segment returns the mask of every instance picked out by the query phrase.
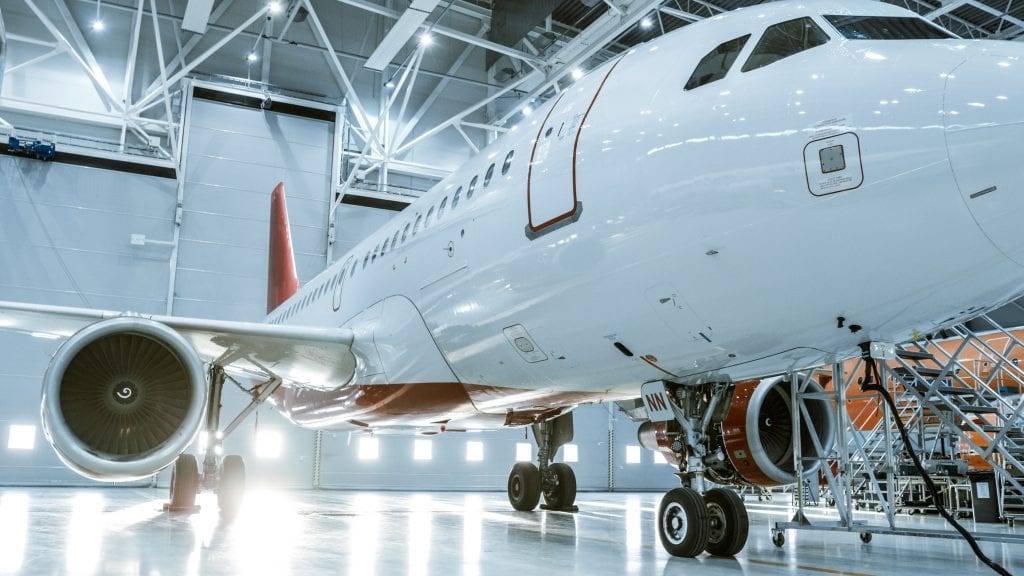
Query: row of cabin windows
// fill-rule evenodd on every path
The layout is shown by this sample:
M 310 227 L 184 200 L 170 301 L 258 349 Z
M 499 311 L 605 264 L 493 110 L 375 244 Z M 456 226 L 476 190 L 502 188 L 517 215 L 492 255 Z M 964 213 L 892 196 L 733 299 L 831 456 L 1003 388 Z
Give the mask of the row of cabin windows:
M 827 43 L 831 39 L 810 17 L 801 17 L 768 27 L 741 68 L 741 72 L 748 72 L 768 65 L 801 52 Z M 848 39 L 906 40 L 911 39 L 943 39 L 954 38 L 949 33 L 920 18 L 911 17 L 841 16 L 827 15 L 823 17 Z M 691 90 L 724 78 L 752 35 L 748 34 L 720 44 L 700 60 L 683 90 Z
M 361 267 L 365 268 L 386 254 L 416 235 L 444 217 L 446 213 L 457 208 L 462 200 L 463 186 L 459 186 L 451 197 L 451 202 L 449 206 L 449 196 L 444 196 L 438 205 L 433 205 L 427 210 L 426 214 L 418 213 L 414 221 L 405 223 L 404 227 L 396 229 L 393 235 L 384 239 L 383 244 L 378 244 L 372 251 L 368 251 L 364 256 Z M 474 175 L 465 188 L 465 200 L 470 200 L 478 189 L 479 175 Z M 495 163 L 491 163 L 484 175 L 481 188 L 488 188 L 492 181 L 496 167 Z M 501 175 L 508 175 L 514 156 L 514 150 L 510 150 L 506 155 L 501 168 Z M 352 266 L 349 273 L 350 277 L 354 276 L 359 265 L 357 260 Z
M 396 249 L 400 243 L 404 244 L 411 236 L 415 236 L 421 228 L 425 229 L 431 225 L 433 221 L 441 221 L 449 207 L 449 197 L 445 196 L 437 206 L 430 206 L 425 217 L 418 213 L 414 223 L 406 223 L 403 229 L 396 230 L 392 236 L 385 239 L 383 244 L 378 244 L 371 252 L 367 252 L 362 261 L 363 268 L 381 258 L 390 250 Z M 330 281 L 323 284 L 292 305 L 271 323 L 279 324 L 292 317 L 315 300 L 333 291 L 343 279 L 345 272 L 349 270 L 350 277 L 354 276 L 360 262 L 356 260 L 349 269 L 347 263 Z M 508 175 L 514 156 L 514 150 L 510 150 L 506 155 L 501 168 L 501 175 Z M 488 188 L 495 172 L 495 164 L 492 162 L 485 173 L 481 188 Z M 480 176 L 476 175 L 470 181 L 466 189 L 466 200 L 472 199 Z M 451 199 L 450 209 L 454 210 L 459 204 L 463 189 L 460 185 Z

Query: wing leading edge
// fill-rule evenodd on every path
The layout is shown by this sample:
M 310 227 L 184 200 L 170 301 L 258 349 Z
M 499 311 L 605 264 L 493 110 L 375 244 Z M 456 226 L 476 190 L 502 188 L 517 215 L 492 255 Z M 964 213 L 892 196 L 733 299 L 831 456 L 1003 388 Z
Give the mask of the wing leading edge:
M 0 329 L 24 333 L 39 337 L 66 338 L 89 325 L 106 320 L 126 316 L 142 317 L 165 325 L 176 331 L 189 342 L 203 361 L 250 371 L 254 368 L 280 377 L 286 386 L 335 389 L 352 381 L 356 363 L 352 348 L 354 338 L 352 330 L 292 326 L 128 313 L 123 312 L 0 301 Z

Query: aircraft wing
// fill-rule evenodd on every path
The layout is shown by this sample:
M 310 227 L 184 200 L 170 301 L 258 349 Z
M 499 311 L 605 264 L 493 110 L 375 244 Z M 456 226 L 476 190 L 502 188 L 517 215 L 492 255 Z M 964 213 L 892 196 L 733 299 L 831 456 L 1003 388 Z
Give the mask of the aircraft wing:
M 286 385 L 332 389 L 348 383 L 354 374 L 356 363 L 352 350 L 353 334 L 351 330 L 293 326 L 142 314 L 0 301 L 0 329 L 24 333 L 39 337 L 67 338 L 86 326 L 105 320 L 125 316 L 145 318 L 169 326 L 191 343 L 199 357 L 206 362 L 215 362 L 225 367 L 232 366 L 250 373 L 255 369 L 269 372 L 282 378 Z

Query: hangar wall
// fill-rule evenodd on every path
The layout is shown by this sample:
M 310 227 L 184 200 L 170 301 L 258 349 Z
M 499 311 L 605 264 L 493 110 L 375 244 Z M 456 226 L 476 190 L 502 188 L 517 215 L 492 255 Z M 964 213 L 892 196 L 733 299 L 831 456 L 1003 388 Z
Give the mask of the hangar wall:
M 176 315 L 259 321 L 265 304 L 267 212 L 270 191 L 278 180 L 286 181 L 300 280 L 308 280 L 325 266 L 332 130 L 330 123 L 196 99 L 191 110 L 182 194 L 181 245 L 177 261 L 173 308 Z M 171 255 L 167 245 L 131 246 L 130 234 L 145 234 L 148 239 L 168 240 L 172 237 L 179 183 L 168 179 L 0 156 L 0 299 L 156 313 L 165 312 Z M 413 459 L 416 438 L 390 436 L 376 437 L 377 458 L 360 458 L 360 435 L 325 432 L 318 447 L 316 432 L 294 427 L 270 408 L 263 408 L 225 442 L 225 452 L 245 456 L 252 484 L 295 488 L 325 488 L 438 490 L 503 489 L 519 443 L 529 443 L 524 430 L 441 435 L 431 439 L 431 460 Z M 9 424 L 38 424 L 39 383 L 49 358 L 60 342 L 0 331 L 0 345 L 6 360 L 0 366 L 0 484 L 91 485 L 64 467 L 37 431 L 35 451 L 11 451 L 6 445 Z M 670 468 L 643 449 L 636 464 L 625 459 L 636 446 L 636 426 L 616 410 L 601 405 L 579 408 L 575 421 L 578 462 L 574 464 L 581 490 L 606 490 L 609 486 L 609 454 L 614 488 L 622 490 L 664 489 L 677 484 Z M 396 213 L 342 204 L 337 214 L 338 243 L 334 254 L 340 255 Z M 247 397 L 233 388 L 225 392 L 224 419 L 229 419 L 245 405 Z M 482 460 L 467 460 L 467 442 L 482 442 Z M 281 449 L 272 458 L 262 454 L 277 441 Z M 169 470 L 156 479 L 160 486 L 169 484 Z M 612 450 L 608 447 L 610 426 L 613 432 Z
M 26 302 L 163 313 L 169 270 L 165 248 L 131 246 L 129 239 L 134 232 L 162 238 L 171 230 L 176 198 L 175 181 L 165 179 L 55 163 L 46 163 L 0 155 L 0 299 Z M 87 482 L 63 466 L 38 432 L 36 436 L 36 450 L 21 452 L 6 449 L 9 424 L 39 424 L 40 382 L 50 356 L 60 342 L 43 338 L 15 334 L 0 330 L 0 422 L 3 432 L 0 456 L 0 483 L 57 484 L 82 484 Z

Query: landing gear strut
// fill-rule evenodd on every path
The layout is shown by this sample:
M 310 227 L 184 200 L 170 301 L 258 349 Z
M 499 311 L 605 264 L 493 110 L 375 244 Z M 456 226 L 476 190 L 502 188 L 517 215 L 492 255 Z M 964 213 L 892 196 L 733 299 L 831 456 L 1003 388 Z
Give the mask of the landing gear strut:
M 575 512 L 579 509 L 574 505 L 576 494 L 576 477 L 571 467 L 563 463 L 552 463 L 551 460 L 562 445 L 572 440 L 573 434 L 572 414 L 568 413 L 532 426 L 533 434 L 538 447 L 538 466 L 528 462 L 520 462 L 514 465 L 509 475 L 507 490 L 509 501 L 517 511 L 530 511 L 536 508 L 542 494 L 545 502 L 540 508 L 548 510 Z
M 658 443 L 662 451 L 680 467 L 677 474 L 683 487 L 671 490 L 663 498 L 658 510 L 657 525 L 660 540 L 666 551 L 675 556 L 694 557 L 705 551 L 714 556 L 733 556 L 743 548 L 748 537 L 749 521 L 743 500 L 735 491 L 725 488 L 705 489 L 705 464 L 723 456 L 718 449 L 709 449 L 709 430 L 717 410 L 723 409 L 733 390 L 729 384 L 710 384 L 691 386 L 667 385 L 663 383 L 650 383 L 643 388 L 642 397 L 652 422 L 666 423 L 660 428 Z M 679 434 L 666 435 L 667 423 L 678 423 Z
M 173 467 L 170 491 L 170 502 L 164 505 L 165 510 L 175 512 L 194 512 L 200 509 L 194 502 L 200 488 L 216 492 L 218 505 L 223 515 L 232 516 L 238 511 L 244 497 L 245 477 L 245 465 L 241 456 L 231 455 L 221 457 L 224 438 L 236 429 L 245 418 L 261 403 L 266 400 L 281 383 L 281 379 L 272 375 L 266 383 L 250 391 L 252 399 L 246 407 L 224 430 L 220 431 L 220 417 L 222 392 L 226 376 L 222 366 L 213 363 L 209 370 L 209 393 L 204 432 L 209 440 L 200 474 L 196 457 L 190 454 L 180 454 Z

